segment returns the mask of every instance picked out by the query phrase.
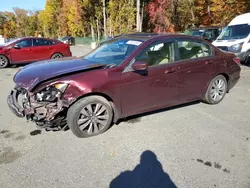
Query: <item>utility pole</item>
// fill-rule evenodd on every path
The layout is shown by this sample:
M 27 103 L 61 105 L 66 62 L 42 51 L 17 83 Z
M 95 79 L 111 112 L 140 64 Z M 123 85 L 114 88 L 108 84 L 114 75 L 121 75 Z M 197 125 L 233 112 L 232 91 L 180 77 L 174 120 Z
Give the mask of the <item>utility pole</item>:
M 137 8 L 136 22 L 136 31 L 139 32 L 140 30 L 140 0 L 137 0 L 137 4 L 136 8 L 137 6 L 136 10 Z

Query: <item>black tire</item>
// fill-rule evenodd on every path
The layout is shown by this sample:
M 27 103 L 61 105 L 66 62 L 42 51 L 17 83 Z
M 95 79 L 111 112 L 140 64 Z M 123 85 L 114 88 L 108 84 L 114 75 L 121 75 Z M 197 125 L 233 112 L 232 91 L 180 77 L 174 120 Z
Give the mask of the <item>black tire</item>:
M 62 58 L 64 56 L 60 53 L 54 53 L 51 57 L 51 59 L 55 59 Z
M 67 121 L 68 125 L 71 130 L 77 137 L 81 138 L 85 138 L 95 136 L 99 134 L 103 133 L 108 130 L 112 123 L 113 117 L 113 110 L 109 101 L 108 101 L 104 98 L 100 96 L 90 96 L 81 99 L 72 105 L 69 109 L 67 113 Z M 95 110 L 99 108 L 100 112 L 105 107 L 105 111 L 98 115 L 98 109 L 96 113 Z M 101 116 L 106 118 L 105 120 L 101 120 L 97 117 L 102 117 Z M 91 113 L 88 107 L 89 108 L 89 104 L 91 108 Z M 81 120 L 82 122 L 83 123 L 78 124 Z M 88 126 L 87 125 L 86 127 L 87 123 L 89 123 Z M 98 103 L 100 106 L 97 106 Z M 88 115 L 84 114 L 88 113 Z M 102 123 L 98 122 L 102 121 Z M 91 133 L 88 132 L 91 131 Z
M 243 64 L 248 65 L 250 65 L 250 51 L 247 53 L 246 54 L 244 58 L 245 59 Z
M 215 77 L 211 80 L 211 81 L 208 87 L 204 98 L 203 101 L 209 104 L 217 104 L 221 102 L 224 98 L 227 92 L 227 90 L 228 84 L 226 79 L 223 75 L 219 75 Z M 224 82 L 224 85 L 220 87 L 222 88 L 215 88 L 216 83 L 220 82 L 220 79 L 223 84 Z M 213 91 L 217 93 L 216 94 L 214 93 L 213 92 Z M 223 87 L 223 91 L 222 93 L 222 89 Z M 216 97 L 217 95 L 218 97 L 218 98 Z M 214 97 L 215 95 L 215 99 Z
M 0 69 L 3 68 L 4 68 L 8 67 L 9 63 L 9 59 L 5 56 L 4 55 L 0 55 Z

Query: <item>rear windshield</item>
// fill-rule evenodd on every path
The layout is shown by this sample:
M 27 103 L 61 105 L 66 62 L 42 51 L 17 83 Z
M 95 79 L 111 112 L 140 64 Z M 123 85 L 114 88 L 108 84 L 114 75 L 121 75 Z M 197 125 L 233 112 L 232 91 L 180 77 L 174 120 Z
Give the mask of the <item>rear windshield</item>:
M 228 26 L 224 28 L 221 34 L 218 38 L 219 40 L 223 40 L 238 39 L 243 39 L 247 37 L 248 37 L 248 36 L 250 32 L 250 25 L 246 24 L 242 24 L 238 25 Z

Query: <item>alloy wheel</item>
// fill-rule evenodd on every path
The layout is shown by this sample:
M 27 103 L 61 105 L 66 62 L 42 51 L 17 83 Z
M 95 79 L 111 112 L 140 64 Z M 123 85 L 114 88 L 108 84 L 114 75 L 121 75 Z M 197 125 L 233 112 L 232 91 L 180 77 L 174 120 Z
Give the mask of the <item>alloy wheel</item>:
M 53 55 L 52 58 L 53 59 L 57 59 L 62 57 L 62 55 L 58 53 L 57 53 Z
M 99 133 L 100 131 L 106 127 L 108 123 L 109 117 L 108 111 L 106 106 L 100 103 L 93 103 L 89 104 L 84 107 L 83 108 L 80 113 L 77 124 L 78 124 L 80 130 L 86 134 L 90 135 Z
M 2 68 L 6 67 L 8 63 L 8 59 L 6 57 L 2 56 L 0 56 L 0 67 Z
M 226 84 L 224 80 L 220 78 L 218 79 L 216 79 L 213 83 L 210 91 L 210 95 L 213 100 L 216 101 L 216 102 L 221 100 L 222 99 L 226 92 Z

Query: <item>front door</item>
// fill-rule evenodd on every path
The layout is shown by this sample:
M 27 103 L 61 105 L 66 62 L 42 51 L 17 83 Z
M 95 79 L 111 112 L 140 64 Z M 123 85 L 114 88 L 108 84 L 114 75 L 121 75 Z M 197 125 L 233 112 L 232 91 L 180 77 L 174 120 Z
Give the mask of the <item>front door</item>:
M 215 62 L 216 57 L 213 55 L 212 48 L 208 45 L 204 43 L 189 39 L 185 40 L 186 39 L 177 39 L 178 53 L 179 61 L 177 62 L 179 70 L 179 77 L 180 81 L 179 85 L 180 89 L 180 98 L 181 102 L 187 102 L 196 100 L 200 98 L 204 92 L 207 86 L 207 84 L 210 80 L 214 72 Z
M 20 47 L 20 49 L 10 48 L 11 58 L 12 62 L 16 63 L 20 63 L 29 62 L 33 61 L 34 59 L 32 48 L 32 39 L 24 39 L 20 41 L 19 41 L 16 43 L 14 43 Z
M 125 70 L 122 74 L 121 80 L 122 80 L 121 90 L 122 98 L 122 107 L 123 111 L 122 114 L 126 114 L 126 116 L 148 111 L 161 107 L 178 103 L 179 99 L 178 86 L 178 71 L 176 66 L 174 62 L 174 41 L 167 41 L 165 42 L 157 42 L 150 45 L 143 51 L 135 57 L 134 61 L 142 61 L 147 62 L 149 66 L 147 71 L 139 72 L 132 70 L 132 62 Z

